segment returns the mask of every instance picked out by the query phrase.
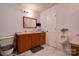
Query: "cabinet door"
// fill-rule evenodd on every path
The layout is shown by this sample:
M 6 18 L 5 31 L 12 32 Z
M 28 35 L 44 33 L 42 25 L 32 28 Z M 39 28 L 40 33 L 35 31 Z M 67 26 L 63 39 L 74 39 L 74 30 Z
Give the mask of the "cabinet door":
M 39 33 L 39 41 L 40 45 L 45 44 L 45 33 Z
M 28 36 L 29 35 L 19 35 L 18 38 L 18 53 L 21 53 L 27 51 L 29 48 L 30 50 L 31 45 L 31 41 Z
M 79 56 L 79 46 L 75 45 L 72 44 L 71 47 L 71 55 L 75 56 Z
M 34 33 L 36 34 L 31 34 L 31 43 L 32 41 L 31 46 L 33 48 L 39 45 L 39 40 L 38 33 Z

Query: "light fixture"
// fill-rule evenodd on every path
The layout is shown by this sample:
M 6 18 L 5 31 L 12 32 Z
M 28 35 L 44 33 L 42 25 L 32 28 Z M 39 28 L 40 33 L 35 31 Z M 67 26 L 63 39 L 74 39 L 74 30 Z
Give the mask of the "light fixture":
M 29 13 L 25 11 L 24 11 L 24 13 Z
M 25 16 L 30 17 L 34 16 L 33 15 L 33 11 L 30 9 L 26 9 L 25 11 L 24 9 Z

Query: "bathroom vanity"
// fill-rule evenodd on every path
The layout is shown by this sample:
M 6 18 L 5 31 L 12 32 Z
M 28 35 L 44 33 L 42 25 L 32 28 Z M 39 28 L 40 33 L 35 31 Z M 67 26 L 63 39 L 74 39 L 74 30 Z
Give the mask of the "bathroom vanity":
M 75 56 L 79 56 L 79 35 L 75 36 L 70 42 L 71 46 L 71 55 Z
M 26 51 L 39 45 L 41 45 L 45 44 L 46 33 L 44 32 L 32 32 L 34 33 L 30 32 L 18 32 L 20 33 L 16 33 L 16 45 L 17 53 L 21 53 Z

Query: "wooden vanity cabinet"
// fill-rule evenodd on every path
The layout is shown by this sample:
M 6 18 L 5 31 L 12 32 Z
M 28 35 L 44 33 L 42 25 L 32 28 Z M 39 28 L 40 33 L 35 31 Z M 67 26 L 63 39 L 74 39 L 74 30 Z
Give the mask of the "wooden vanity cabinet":
M 17 53 L 21 53 L 26 51 L 39 45 L 41 45 L 45 44 L 45 34 L 46 36 L 45 32 L 40 32 L 42 33 L 38 33 L 26 34 L 20 34 L 22 35 L 18 34 L 20 35 L 16 34 L 16 43 Z
M 22 52 L 26 51 L 31 48 L 31 39 L 28 38 L 30 38 L 29 35 L 24 34 L 22 35 L 17 35 L 16 44 L 17 42 L 17 51 L 18 53 L 22 53 Z

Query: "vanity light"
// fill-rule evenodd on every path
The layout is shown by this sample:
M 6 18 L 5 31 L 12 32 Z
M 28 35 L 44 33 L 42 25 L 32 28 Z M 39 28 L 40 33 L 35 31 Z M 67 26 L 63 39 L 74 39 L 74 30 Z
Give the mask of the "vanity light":
M 33 11 L 29 9 L 24 11 L 25 15 L 25 16 L 30 17 L 34 16 L 33 15 Z
M 29 13 L 25 11 L 24 11 L 24 13 Z

